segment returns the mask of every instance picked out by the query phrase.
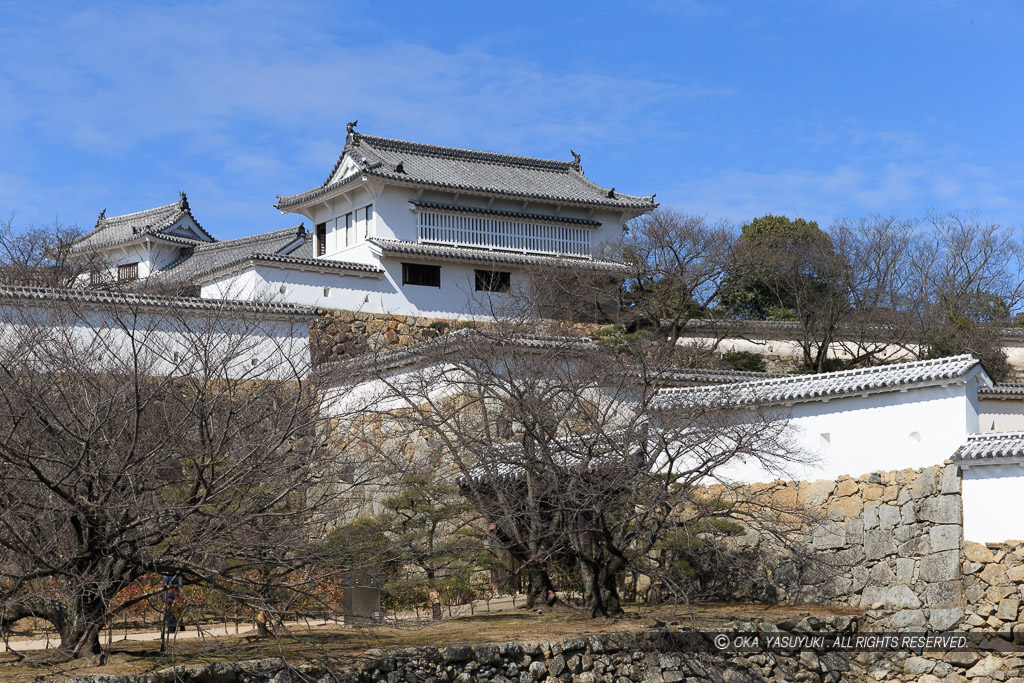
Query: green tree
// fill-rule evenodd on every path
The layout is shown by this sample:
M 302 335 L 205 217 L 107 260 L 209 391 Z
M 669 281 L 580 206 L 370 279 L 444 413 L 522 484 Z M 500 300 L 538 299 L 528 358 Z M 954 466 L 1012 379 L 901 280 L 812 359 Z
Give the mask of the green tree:
M 438 576 L 445 573 L 463 559 L 465 555 L 479 540 L 472 538 L 468 525 L 472 518 L 470 506 L 454 485 L 436 481 L 418 474 L 408 474 L 399 483 L 399 492 L 385 499 L 378 520 L 393 547 L 400 550 L 399 560 L 419 570 L 431 589 L 436 588 Z
M 721 311 L 741 319 L 795 321 L 798 325 L 798 337 L 803 353 L 803 363 L 806 369 L 819 372 L 831 368 L 829 353 L 837 337 L 841 323 L 851 310 L 849 294 L 844 279 L 847 270 L 829 235 L 822 231 L 815 222 L 769 214 L 745 224 L 731 256 L 719 300 Z

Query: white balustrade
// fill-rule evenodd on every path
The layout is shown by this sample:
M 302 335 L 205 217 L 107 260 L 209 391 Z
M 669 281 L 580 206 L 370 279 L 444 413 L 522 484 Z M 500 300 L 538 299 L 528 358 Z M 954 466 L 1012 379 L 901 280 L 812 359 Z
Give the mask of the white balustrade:
M 466 213 L 428 211 L 420 210 L 418 214 L 418 233 L 420 242 L 467 247 L 486 248 L 519 252 L 584 257 L 591 257 L 591 229 L 586 227 L 505 217 Z

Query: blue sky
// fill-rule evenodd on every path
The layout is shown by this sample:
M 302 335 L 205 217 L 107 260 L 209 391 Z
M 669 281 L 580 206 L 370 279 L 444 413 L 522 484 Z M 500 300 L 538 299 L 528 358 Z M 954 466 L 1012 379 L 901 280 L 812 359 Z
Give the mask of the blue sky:
M 820 221 L 878 212 L 911 218 L 932 210 L 980 211 L 982 218 L 1014 226 L 1024 225 L 1024 139 L 1021 129 L 1024 2 L 903 1 L 569 2 L 327 2 L 33 3 L 0 1 L 0 213 L 24 225 L 60 220 L 89 230 L 103 207 L 112 215 L 169 203 L 184 189 L 200 222 L 218 237 L 227 238 L 296 224 L 300 218 L 278 214 L 274 195 L 296 193 L 321 184 L 343 147 L 346 121 L 357 119 L 362 132 L 425 142 L 568 160 L 570 147 L 581 153 L 587 177 L 625 192 L 657 195 L 662 204 L 739 223 L 771 211 Z

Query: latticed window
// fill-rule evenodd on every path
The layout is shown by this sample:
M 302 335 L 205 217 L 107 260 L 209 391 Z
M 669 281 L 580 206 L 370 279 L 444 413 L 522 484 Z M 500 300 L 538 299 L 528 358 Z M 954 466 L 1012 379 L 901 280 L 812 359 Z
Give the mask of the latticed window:
M 402 263 L 403 285 L 413 285 L 440 288 L 441 284 L 440 272 L 441 270 L 440 266 L 411 263 Z
M 118 266 L 117 275 L 118 281 L 124 281 L 137 279 L 139 272 L 139 264 L 137 263 L 123 264 Z

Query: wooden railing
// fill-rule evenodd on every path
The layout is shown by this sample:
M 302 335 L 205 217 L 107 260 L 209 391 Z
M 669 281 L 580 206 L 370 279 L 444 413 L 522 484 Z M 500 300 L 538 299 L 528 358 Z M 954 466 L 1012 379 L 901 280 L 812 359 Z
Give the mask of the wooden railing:
M 457 246 L 478 247 L 528 253 L 591 257 L 591 230 L 586 228 L 518 219 L 459 213 L 451 213 L 432 211 L 418 211 L 418 234 L 420 242 Z

